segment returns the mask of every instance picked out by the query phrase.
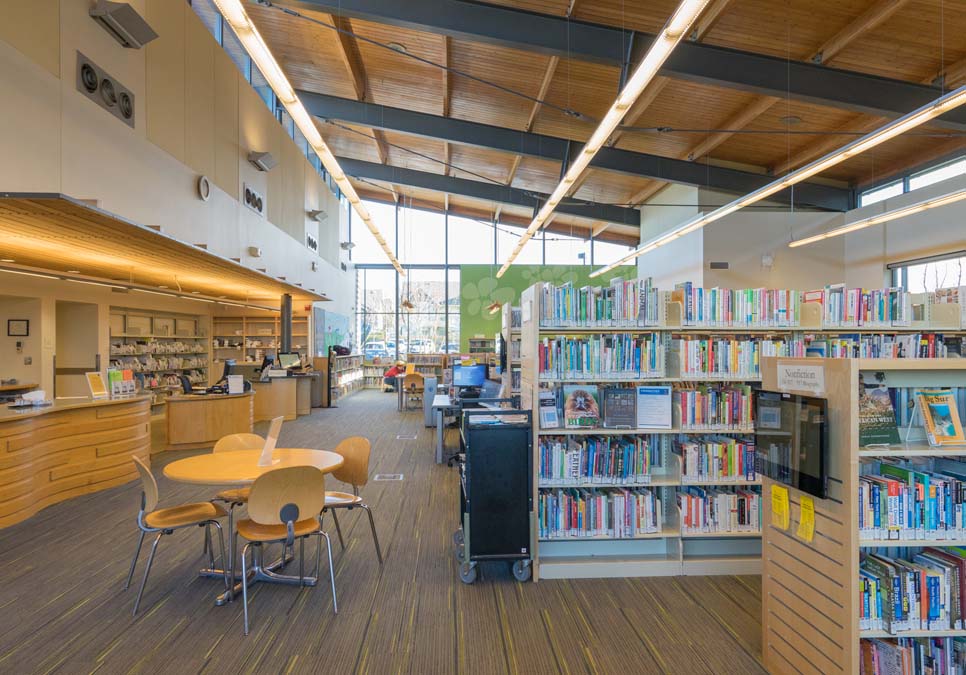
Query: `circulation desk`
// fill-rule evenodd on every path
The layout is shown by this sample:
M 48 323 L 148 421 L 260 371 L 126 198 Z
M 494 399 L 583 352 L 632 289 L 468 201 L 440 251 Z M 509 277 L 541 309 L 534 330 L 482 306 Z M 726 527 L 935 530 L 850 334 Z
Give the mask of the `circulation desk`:
M 134 480 L 138 475 L 131 457 L 137 456 L 148 463 L 151 444 L 150 421 L 150 396 L 115 400 L 61 399 L 50 406 L 16 409 L 0 406 L 0 515 L 0 528 L 22 521 L 49 505 L 77 496 L 98 491 Z
M 167 422 L 167 439 L 166 450 L 190 449 L 212 447 L 221 437 L 235 433 L 249 433 L 253 431 L 255 393 L 251 391 L 239 394 L 216 394 L 172 396 L 166 400 Z

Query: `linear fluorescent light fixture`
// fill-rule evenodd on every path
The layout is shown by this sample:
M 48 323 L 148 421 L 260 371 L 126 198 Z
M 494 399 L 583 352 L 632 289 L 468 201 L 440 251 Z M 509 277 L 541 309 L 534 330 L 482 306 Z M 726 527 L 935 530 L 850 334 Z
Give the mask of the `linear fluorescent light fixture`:
M 834 166 L 873 148 L 966 103 L 966 86 L 962 86 L 914 111 L 893 121 L 878 129 L 746 195 L 705 214 L 700 214 L 665 233 L 650 240 L 617 261 L 588 275 L 596 277 L 674 240 L 699 229 L 734 212 L 758 202 L 777 192 L 801 182 Z
M 655 38 L 643 59 L 626 83 L 616 99 L 578 155 L 569 167 L 557 186 L 537 213 L 496 276 L 501 278 L 526 244 L 547 221 L 561 201 L 565 198 L 596 155 L 620 124 L 629 109 L 656 75 L 672 52 L 711 0 L 682 0 L 662 30 Z
M 898 219 L 938 207 L 958 202 L 966 199 L 966 189 L 931 199 L 926 200 L 877 215 L 859 220 L 813 236 L 790 242 L 789 247 L 794 248 L 810 244 L 827 239 L 836 237 L 872 226 Z
M 249 55 L 310 145 L 319 157 L 323 165 L 346 197 L 356 214 L 365 224 L 399 274 L 405 277 L 405 271 L 395 256 L 333 154 L 322 138 L 312 119 L 297 96 L 295 91 L 244 8 L 240 0 L 213 0 L 225 20 L 231 27 Z

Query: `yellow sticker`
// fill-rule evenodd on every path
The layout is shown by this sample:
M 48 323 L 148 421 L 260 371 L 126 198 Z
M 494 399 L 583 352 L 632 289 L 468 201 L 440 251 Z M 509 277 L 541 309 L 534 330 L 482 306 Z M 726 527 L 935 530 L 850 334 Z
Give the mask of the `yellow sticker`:
M 787 530 L 789 526 L 789 498 L 787 488 L 772 484 L 771 489 L 772 525 L 783 530 Z
M 800 502 L 800 518 L 797 532 L 797 536 L 810 543 L 812 542 L 814 536 L 815 522 L 815 515 L 813 498 L 802 495 Z

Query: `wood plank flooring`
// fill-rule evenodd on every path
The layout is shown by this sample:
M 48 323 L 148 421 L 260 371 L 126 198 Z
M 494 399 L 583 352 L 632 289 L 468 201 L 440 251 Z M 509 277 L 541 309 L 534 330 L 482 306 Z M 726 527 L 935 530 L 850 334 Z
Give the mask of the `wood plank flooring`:
M 137 537 L 135 518 L 141 488 L 137 482 L 52 506 L 25 522 L 0 531 L 0 672 L 7 673 L 509 673 L 525 675 L 549 673 L 764 673 L 760 660 L 760 581 L 758 577 L 712 577 L 515 582 L 504 564 L 483 565 L 477 584 L 467 587 L 458 581 L 450 538 L 458 520 L 456 472 L 432 463 L 433 430 L 422 427 L 422 413 L 397 413 L 395 395 L 366 390 L 339 402 L 339 408 L 314 410 L 312 415 L 284 425 L 280 447 L 333 448 L 344 436 L 365 435 L 373 442 L 372 472 L 405 474 L 403 482 L 370 482 L 363 493 L 373 510 L 386 561 L 379 567 L 365 515 L 355 510 L 340 517 L 347 548 L 342 552 L 332 530 L 340 614 L 334 616 L 326 575 L 315 589 L 259 584 L 251 597 L 252 634 L 243 636 L 240 601 L 221 608 L 212 604 L 220 582 L 195 576 L 202 561 L 201 530 L 184 530 L 162 540 L 138 617 L 130 616 L 137 588 L 122 590 Z M 211 490 L 173 483 L 160 476 L 164 464 L 191 452 L 154 455 L 163 505 L 209 498 Z M 139 581 L 147 554 L 146 548 L 134 580 Z M 329 480 L 329 490 L 342 487 Z

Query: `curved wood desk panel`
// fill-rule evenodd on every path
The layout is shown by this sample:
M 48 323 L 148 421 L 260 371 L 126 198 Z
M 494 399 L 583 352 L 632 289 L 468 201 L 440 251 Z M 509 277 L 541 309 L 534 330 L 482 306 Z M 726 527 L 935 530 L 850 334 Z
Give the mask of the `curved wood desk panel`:
M 119 485 L 135 479 L 137 475 L 132 455 L 149 462 L 151 440 L 150 429 L 150 398 L 120 400 L 59 402 L 49 407 L 18 412 L 0 407 L 0 527 L 5 527 L 24 520 L 49 505 L 77 496 Z
M 220 438 L 233 433 L 253 432 L 254 392 L 240 394 L 228 394 L 196 395 L 169 397 L 166 402 L 167 424 L 167 450 L 207 448 L 213 446 Z

